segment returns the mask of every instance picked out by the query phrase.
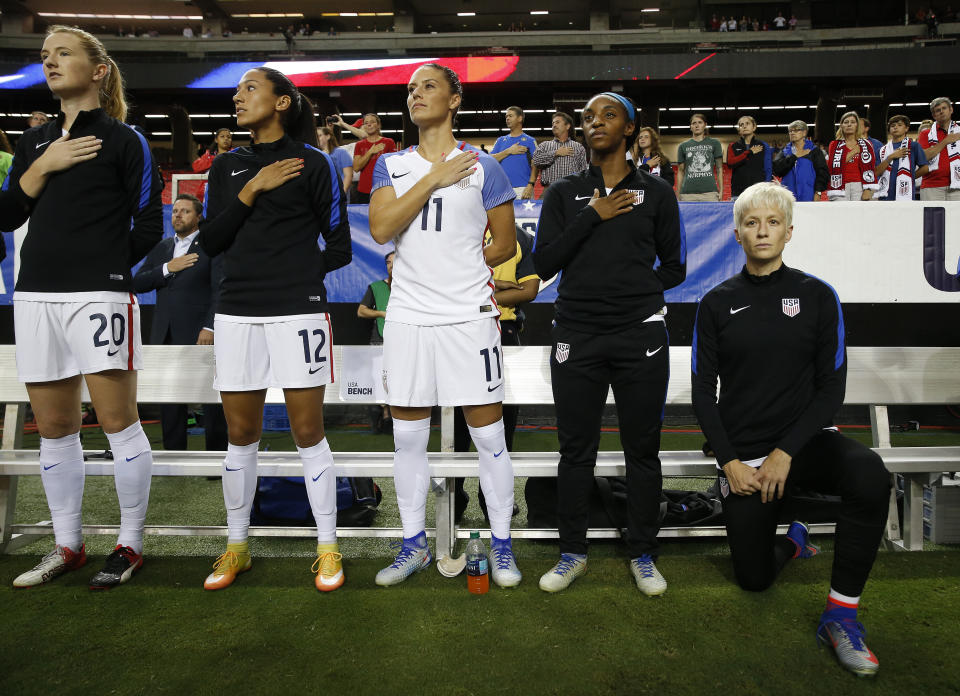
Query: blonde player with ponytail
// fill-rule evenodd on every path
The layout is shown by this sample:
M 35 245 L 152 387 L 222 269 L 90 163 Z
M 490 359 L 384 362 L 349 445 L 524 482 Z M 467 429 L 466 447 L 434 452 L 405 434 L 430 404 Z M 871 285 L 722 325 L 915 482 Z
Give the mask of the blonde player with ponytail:
M 51 26 L 39 54 L 47 84 L 62 106 L 57 120 L 27 131 L 19 141 L 11 170 L 0 194 L 0 227 L 6 232 L 20 227 L 29 217 L 29 230 L 22 246 L 20 271 L 13 298 L 18 376 L 26 385 L 41 438 L 42 479 L 51 513 L 56 546 L 38 565 L 13 580 L 17 588 L 41 584 L 86 563 L 81 524 L 84 466 L 80 438 L 81 379 L 85 382 L 113 454 L 121 518 L 118 542 L 102 570 L 90 580 L 90 589 L 106 589 L 127 581 L 142 564 L 143 530 L 149 492 L 152 458 L 149 443 L 139 421 L 136 399 L 136 370 L 142 365 L 139 309 L 132 291 L 132 268 L 162 237 L 161 198 L 162 184 L 145 138 L 123 122 L 127 109 L 121 72 L 95 36 L 74 27 Z

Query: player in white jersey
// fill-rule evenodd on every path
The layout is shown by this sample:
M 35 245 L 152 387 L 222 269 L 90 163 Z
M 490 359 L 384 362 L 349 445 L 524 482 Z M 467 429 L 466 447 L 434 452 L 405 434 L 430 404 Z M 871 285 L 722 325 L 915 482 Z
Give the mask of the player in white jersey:
M 42 584 L 86 563 L 81 518 L 85 468 L 80 436 L 81 385 L 84 380 L 112 452 L 117 494 L 121 510 L 118 540 L 103 569 L 90 579 L 90 589 L 107 589 L 125 582 L 142 566 L 143 536 L 152 464 L 151 447 L 138 418 L 136 395 L 141 343 L 139 317 L 130 270 L 162 236 L 161 200 L 162 184 L 144 137 L 123 122 L 127 111 L 120 71 L 97 37 L 74 27 L 54 26 L 49 29 L 40 55 L 46 83 L 62 107 L 57 119 L 26 131 L 18 143 L 16 156 L 0 197 L 0 229 L 15 230 L 29 218 L 29 229 L 21 248 L 21 264 L 13 300 L 18 374 L 26 386 L 40 435 L 41 478 L 50 510 L 56 546 L 38 565 L 13 580 L 16 588 Z
M 491 268 L 509 259 L 515 252 L 516 240 L 512 199 L 516 196 L 503 170 L 493 158 L 455 140 L 452 125 L 463 98 L 459 77 L 450 68 L 432 63 L 419 67 L 409 79 L 407 104 L 411 119 L 419 129 L 419 145 L 399 153 L 382 156 L 375 167 L 369 214 L 371 234 L 381 245 L 394 240 L 396 247 L 391 295 L 384 330 L 384 382 L 394 421 L 396 491 L 403 528 L 403 545 L 394 562 L 377 574 L 377 585 L 394 585 L 431 562 L 424 529 L 429 476 L 427 456 L 431 406 L 462 406 L 480 461 L 480 482 L 486 497 L 492 534 L 490 575 L 499 586 L 514 586 L 522 580 L 511 549 L 510 526 L 514 492 L 512 464 L 505 445 L 502 412 L 504 369 Z M 483 247 L 484 231 L 489 227 L 493 242 Z

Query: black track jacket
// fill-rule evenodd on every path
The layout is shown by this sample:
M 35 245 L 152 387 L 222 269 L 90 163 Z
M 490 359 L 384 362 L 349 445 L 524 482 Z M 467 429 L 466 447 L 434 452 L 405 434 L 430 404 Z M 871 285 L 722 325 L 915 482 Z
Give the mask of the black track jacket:
M 611 190 L 634 190 L 640 201 L 630 212 L 604 222 L 588 203 L 595 189 L 606 196 L 602 172 L 595 165 L 582 172 L 564 177 L 549 187 L 543 201 L 533 255 L 536 271 L 541 278 L 548 279 L 561 271 L 556 306 L 556 323 L 574 330 L 590 333 L 614 333 L 642 321 L 664 307 L 664 291 L 681 283 L 686 275 L 686 243 L 677 200 L 672 189 L 662 178 L 636 168 L 630 162 L 631 172 Z M 654 268 L 657 258 L 661 264 Z

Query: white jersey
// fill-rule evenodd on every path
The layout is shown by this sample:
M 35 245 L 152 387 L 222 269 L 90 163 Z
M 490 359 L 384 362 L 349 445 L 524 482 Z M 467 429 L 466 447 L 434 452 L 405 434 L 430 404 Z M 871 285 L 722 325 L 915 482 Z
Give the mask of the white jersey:
M 488 224 L 486 211 L 515 199 L 516 195 L 499 163 L 486 153 L 479 152 L 479 166 L 474 173 L 454 185 L 434 191 L 423 210 L 397 238 L 390 297 L 387 309 L 387 320 L 411 325 L 432 326 L 460 323 L 500 315 L 493 296 L 495 290 L 491 271 L 483 257 L 484 235 Z M 406 150 L 381 156 L 375 166 L 371 192 L 385 186 L 392 186 L 398 198 L 411 189 L 432 168 L 432 163 L 421 157 L 412 146 Z M 479 151 L 461 142 L 447 159 L 457 156 L 466 151 Z

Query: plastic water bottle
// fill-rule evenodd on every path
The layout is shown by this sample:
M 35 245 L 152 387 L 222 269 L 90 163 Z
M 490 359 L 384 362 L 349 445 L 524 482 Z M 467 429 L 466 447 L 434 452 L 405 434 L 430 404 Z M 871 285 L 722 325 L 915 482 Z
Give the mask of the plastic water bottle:
M 469 592 L 475 594 L 484 594 L 488 592 L 489 588 L 488 560 L 485 545 L 481 539 L 478 531 L 472 531 L 466 549 L 466 566 Z

